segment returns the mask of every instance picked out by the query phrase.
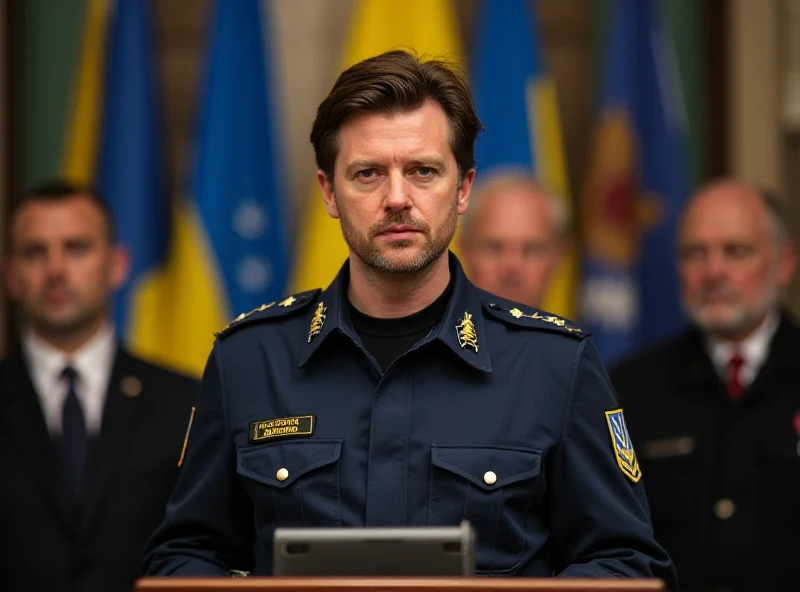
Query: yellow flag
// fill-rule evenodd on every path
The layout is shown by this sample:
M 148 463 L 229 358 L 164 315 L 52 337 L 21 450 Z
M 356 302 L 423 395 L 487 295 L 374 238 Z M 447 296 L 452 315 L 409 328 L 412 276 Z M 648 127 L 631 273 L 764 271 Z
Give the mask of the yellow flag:
M 68 127 L 62 153 L 61 172 L 66 180 L 79 184 L 89 184 L 94 181 L 101 114 L 105 49 L 109 8 L 107 0 L 88 0 L 79 57 L 79 65 L 72 83 L 68 121 Z
M 464 57 L 457 30 L 454 7 L 452 0 L 404 0 L 397 2 L 385 0 L 359 0 L 356 6 L 342 62 L 343 70 L 362 60 L 392 49 L 406 49 L 423 57 L 444 59 L 460 68 L 464 67 Z M 348 255 L 348 248 L 342 236 L 339 222 L 329 217 L 324 207 L 321 192 L 315 179 L 306 214 L 302 219 L 300 235 L 290 285 L 293 292 L 325 287 L 331 282 Z
M 135 353 L 165 366 L 199 377 L 202 372 L 216 333 L 231 319 L 219 272 L 215 266 L 216 260 L 194 203 L 187 199 L 182 199 L 175 205 L 170 248 L 165 267 L 147 276 L 140 286 L 132 303 L 131 317 L 130 346 Z
M 538 160 L 537 174 L 543 185 L 562 199 L 571 213 L 570 191 L 564 157 L 564 149 L 560 125 L 561 120 L 559 112 L 555 83 L 551 78 L 546 77 L 531 86 L 528 104 L 534 112 L 530 114 L 529 121 L 536 122 L 535 130 L 531 133 Z M 575 304 L 577 261 L 574 245 L 570 245 L 562 263 L 555 272 L 544 294 L 542 308 L 568 318 L 575 318 Z

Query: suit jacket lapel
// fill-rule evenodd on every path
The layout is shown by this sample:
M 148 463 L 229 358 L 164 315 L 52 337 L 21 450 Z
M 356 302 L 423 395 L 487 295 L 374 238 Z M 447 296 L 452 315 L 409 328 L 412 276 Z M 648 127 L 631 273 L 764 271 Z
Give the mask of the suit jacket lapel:
M 696 328 L 691 328 L 682 336 L 678 349 L 678 359 L 676 377 L 681 387 L 679 391 L 691 397 L 696 397 L 698 393 L 726 398 L 725 387 L 706 349 L 702 335 Z
M 138 399 L 144 387 L 141 378 L 136 374 L 134 360 L 121 346 L 117 353 L 109 384 L 100 433 L 93 443 L 89 459 L 88 476 L 85 500 L 86 504 L 86 527 L 90 526 L 102 508 L 104 494 L 109 485 L 117 475 L 129 452 L 132 431 L 140 419 L 141 404 Z
M 25 464 L 33 474 L 42 491 L 58 518 L 68 528 L 75 528 L 78 524 L 77 510 L 70 494 L 63 462 L 51 438 L 31 379 L 26 361 L 20 350 L 16 350 L 7 357 L 7 383 L 3 385 L 6 392 L 4 408 L 0 414 L 0 421 L 5 422 L 5 432 L 16 445 L 16 452 L 26 459 Z

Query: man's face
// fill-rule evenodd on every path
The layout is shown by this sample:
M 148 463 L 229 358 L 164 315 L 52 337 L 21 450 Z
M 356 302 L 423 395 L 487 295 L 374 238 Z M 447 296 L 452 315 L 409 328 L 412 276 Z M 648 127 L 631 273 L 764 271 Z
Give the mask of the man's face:
M 777 304 L 781 289 L 787 285 L 794 271 L 795 253 L 791 244 L 779 244 L 765 208 L 759 197 L 745 188 L 733 183 L 724 183 L 710 188 L 697 197 L 690 205 L 684 217 L 679 240 L 679 269 L 685 308 L 698 326 L 713 334 L 729 339 L 740 339 L 756 328 Z
M 77 195 L 64 200 L 54 201 L 43 200 L 30 202 L 17 213 L 11 227 L 11 251 L 7 262 L 6 277 L 10 295 L 21 306 L 33 328 L 45 336 L 67 335 L 87 328 L 98 322 L 107 312 L 108 304 L 113 292 L 124 280 L 126 268 L 124 254 L 113 247 L 109 240 L 107 224 L 99 207 L 86 196 Z
M 485 195 L 479 203 L 470 236 L 462 235 L 461 250 L 470 279 L 479 287 L 502 297 L 534 307 L 539 307 L 549 281 L 563 254 L 563 246 L 555 227 L 552 213 L 544 197 L 531 186 L 519 183 L 501 185 Z
M 456 229 L 458 215 L 466 211 L 474 170 L 468 171 L 459 185 L 457 165 L 448 141 L 448 120 L 442 108 L 433 103 L 427 103 L 416 111 L 389 116 L 378 114 L 364 114 L 347 121 L 340 129 L 338 138 L 339 150 L 335 165 L 333 184 L 320 170 L 318 176 L 328 213 L 340 220 L 343 234 L 352 255 L 367 267 L 383 272 L 398 273 L 414 272 L 425 268 L 445 253 Z

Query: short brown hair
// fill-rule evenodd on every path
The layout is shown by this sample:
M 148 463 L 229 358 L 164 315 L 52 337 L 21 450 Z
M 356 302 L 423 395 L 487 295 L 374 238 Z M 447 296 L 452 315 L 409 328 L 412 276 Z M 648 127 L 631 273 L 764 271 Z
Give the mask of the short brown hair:
M 109 242 L 113 243 L 116 238 L 116 231 L 113 213 L 108 202 L 96 186 L 74 184 L 62 179 L 56 178 L 43 181 L 29 188 L 14 202 L 10 216 L 12 222 L 22 208 L 31 203 L 64 201 L 79 196 L 85 196 L 98 207 L 106 224 L 106 234 Z
M 378 113 L 390 115 L 409 112 L 421 108 L 426 101 L 433 101 L 442 107 L 449 121 L 450 145 L 458 165 L 459 179 L 469 170 L 475 167 L 474 143 L 483 126 L 478 118 L 473 100 L 464 78 L 453 66 L 441 60 L 424 60 L 405 51 L 393 50 L 359 62 L 340 74 L 329 94 L 319 106 L 310 136 L 314 148 L 317 165 L 333 183 L 333 170 L 338 151 L 338 131 L 351 116 L 363 113 Z

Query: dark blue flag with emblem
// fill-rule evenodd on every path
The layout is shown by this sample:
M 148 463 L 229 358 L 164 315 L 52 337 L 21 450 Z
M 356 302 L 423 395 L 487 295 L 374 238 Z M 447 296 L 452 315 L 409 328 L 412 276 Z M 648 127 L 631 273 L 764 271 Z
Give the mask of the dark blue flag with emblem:
M 689 191 L 689 163 L 685 152 L 686 116 L 673 49 L 656 0 L 615 0 L 607 36 L 601 97 L 591 151 L 589 172 L 582 196 L 584 247 L 581 317 L 582 327 L 591 332 L 606 362 L 612 363 L 632 353 L 637 348 L 669 336 L 683 327 L 684 319 L 678 290 L 675 244 L 676 222 Z

